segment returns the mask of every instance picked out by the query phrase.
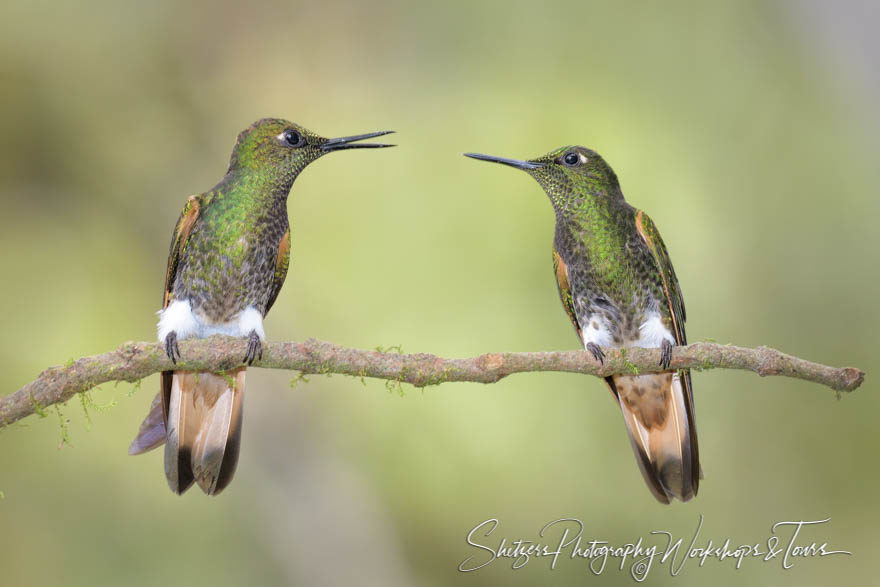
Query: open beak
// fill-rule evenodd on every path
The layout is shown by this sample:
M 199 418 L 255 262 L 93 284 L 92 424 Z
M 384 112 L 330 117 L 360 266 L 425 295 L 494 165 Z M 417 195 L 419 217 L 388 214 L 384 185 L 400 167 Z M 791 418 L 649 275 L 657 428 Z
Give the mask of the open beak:
M 475 153 L 466 153 L 463 155 L 476 159 L 503 164 L 524 170 L 530 170 L 539 168 L 545 165 L 542 163 L 506 158 Z
M 357 141 L 372 138 L 389 134 L 395 131 L 386 130 L 358 135 L 328 139 L 326 142 L 321 145 L 321 149 L 327 152 L 346 149 L 361 148 L 378 148 L 391 147 L 396 145 L 390 144 L 368 143 L 363 143 L 353 144 Z

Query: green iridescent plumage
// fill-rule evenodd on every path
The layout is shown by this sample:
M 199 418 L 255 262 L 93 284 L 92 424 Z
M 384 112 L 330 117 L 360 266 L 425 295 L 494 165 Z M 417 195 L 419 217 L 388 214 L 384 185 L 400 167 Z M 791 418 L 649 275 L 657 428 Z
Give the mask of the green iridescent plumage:
M 553 255 L 553 267 L 562 303 L 582 343 L 598 359 L 603 360 L 602 346 L 643 346 L 662 348 L 661 366 L 668 367 L 673 345 L 687 344 L 684 328 L 685 311 L 681 291 L 664 244 L 651 218 L 625 202 L 616 174 L 598 153 L 579 146 L 566 146 L 534 159 L 526 161 L 474 154 L 470 157 L 509 165 L 526 171 L 545 189 L 556 215 Z M 654 375 L 620 375 L 607 378 L 608 385 L 620 403 L 638 462 L 649 488 L 658 500 L 667 504 L 672 496 L 685 501 L 696 495 L 700 474 L 690 378 L 688 371 L 671 371 Z
M 278 119 L 261 119 L 239 134 L 224 178 L 209 191 L 189 197 L 172 234 L 158 333 L 172 362 L 180 358 L 178 339 L 219 334 L 247 337 L 249 341 L 245 362 L 250 363 L 262 355 L 263 319 L 274 303 L 286 277 L 290 258 L 290 229 L 285 205 L 294 180 L 309 163 L 334 150 L 391 146 L 354 141 L 386 134 L 390 131 L 332 139 L 324 138 L 294 123 Z M 155 402 L 129 452 L 136 455 L 166 442 L 166 476 L 172 490 L 182 494 L 195 480 L 207 494 L 216 494 L 230 482 L 237 463 L 245 369 L 241 367 L 223 375 L 169 371 L 162 373 L 161 401 Z
M 175 271 L 169 271 L 166 286 L 169 302 L 175 299 L 187 299 L 212 322 L 225 322 L 249 306 L 256 307 L 264 316 L 280 290 L 286 271 L 276 274 L 276 266 L 287 267 L 288 258 L 279 258 L 279 249 L 289 230 L 286 201 L 294 180 L 307 165 L 328 152 L 344 146 L 348 148 L 375 146 L 371 144 L 354 145 L 345 140 L 328 144 L 329 140 L 286 120 L 263 119 L 239 134 L 226 176 L 210 191 L 191 198 L 184 209 L 179 226 L 197 209 L 197 214 L 185 239 L 175 234 L 170 255 Z M 301 144 L 292 146 L 283 138 L 286 134 L 297 137 Z M 282 253 L 289 257 L 289 244 Z

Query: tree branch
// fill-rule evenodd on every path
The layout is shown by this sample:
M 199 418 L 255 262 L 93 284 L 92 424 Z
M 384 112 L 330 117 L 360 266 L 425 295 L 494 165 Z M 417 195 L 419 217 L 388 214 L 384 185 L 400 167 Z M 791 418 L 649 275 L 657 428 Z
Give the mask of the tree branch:
M 340 374 L 409 383 L 418 387 L 454 381 L 493 383 L 512 373 L 544 371 L 571 372 L 603 376 L 621 373 L 659 372 L 660 349 L 605 349 L 605 362 L 601 365 L 586 351 L 491 353 L 468 359 L 447 359 L 428 354 L 405 354 L 344 348 L 331 343 L 310 339 L 302 343 L 267 342 L 263 344 L 263 359 L 253 364 L 258 367 L 297 370 L 304 374 Z M 6 426 L 50 405 L 66 401 L 74 395 L 110 381 L 134 382 L 155 373 L 169 369 L 222 371 L 239 367 L 246 351 L 247 340 L 216 336 L 208 339 L 180 341 L 180 348 L 184 359 L 174 366 L 166 356 L 160 343 L 128 342 L 111 352 L 84 358 L 44 370 L 37 379 L 10 395 L 0 398 L 0 427 Z M 779 375 L 820 383 L 838 391 L 853 391 L 863 382 L 864 373 L 853 367 L 837 368 L 807 361 L 767 347 L 747 348 L 702 342 L 674 348 L 671 367 L 705 370 L 715 368 L 751 370 L 762 376 Z

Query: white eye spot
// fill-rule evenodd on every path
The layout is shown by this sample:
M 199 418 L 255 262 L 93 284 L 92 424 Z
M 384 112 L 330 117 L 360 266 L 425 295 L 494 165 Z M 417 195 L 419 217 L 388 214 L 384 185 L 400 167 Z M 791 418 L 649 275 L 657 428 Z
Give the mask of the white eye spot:
M 569 167 L 577 167 L 583 165 L 587 160 L 586 156 L 582 152 L 575 150 L 570 150 L 563 155 L 560 159 L 559 162 Z

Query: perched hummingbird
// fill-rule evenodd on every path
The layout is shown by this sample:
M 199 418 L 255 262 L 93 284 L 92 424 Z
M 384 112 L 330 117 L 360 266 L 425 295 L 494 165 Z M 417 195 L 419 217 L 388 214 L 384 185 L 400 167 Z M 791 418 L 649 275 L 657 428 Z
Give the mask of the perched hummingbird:
M 673 345 L 685 345 L 685 309 L 679 285 L 664 243 L 651 218 L 625 201 L 616 174 L 598 153 L 580 146 L 568 146 L 528 161 L 468 153 L 469 157 L 508 165 L 526 171 L 541 185 L 551 200 L 556 216 L 553 265 L 561 301 L 584 347 L 600 362 L 605 359 L 601 347 L 632 347 L 661 348 L 660 367 L 669 367 Z M 674 370 L 641 375 L 615 375 L 605 378 L 622 411 L 637 462 L 651 492 L 663 504 L 674 498 L 685 502 L 696 495 L 701 477 L 690 374 L 688 370 Z
M 294 180 L 307 165 L 327 153 L 343 149 L 388 147 L 393 145 L 354 142 L 394 132 L 384 131 L 328 140 L 288 120 L 261 119 L 239 134 L 225 176 L 210 191 L 189 197 L 173 232 L 163 294 L 163 309 L 159 312 L 158 337 L 172 363 L 180 358 L 178 340 L 221 334 L 249 339 L 243 363 L 250 364 L 262 355 L 263 319 L 275 302 L 287 274 L 290 256 L 290 232 L 286 204 Z M 180 495 L 195 481 L 207 495 L 217 494 L 229 484 L 236 468 L 239 451 L 246 366 L 242 366 L 223 375 L 206 372 L 164 371 L 161 378 L 161 389 L 129 450 L 130 454 L 144 453 L 165 443 L 165 472 L 171 490 Z

